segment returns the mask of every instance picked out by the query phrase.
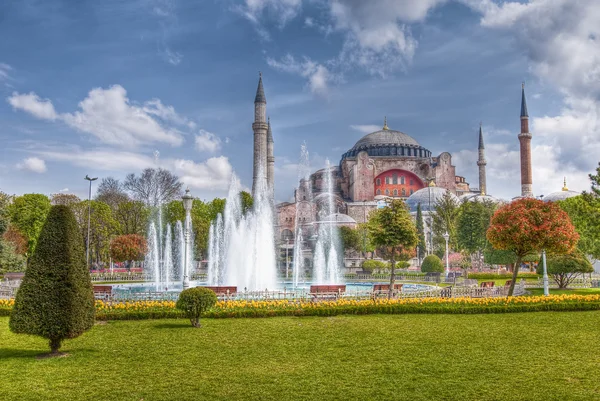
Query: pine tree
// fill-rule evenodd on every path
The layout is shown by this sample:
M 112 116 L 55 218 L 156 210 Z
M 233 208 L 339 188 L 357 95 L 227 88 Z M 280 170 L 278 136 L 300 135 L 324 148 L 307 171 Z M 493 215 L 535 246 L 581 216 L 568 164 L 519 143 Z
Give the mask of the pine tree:
M 73 213 L 69 207 L 61 205 L 52 207 L 41 230 L 36 249 L 26 270 L 23 281 L 17 293 L 14 308 L 10 318 L 9 326 L 12 332 L 37 335 L 48 339 L 52 355 L 57 355 L 63 340 L 77 337 L 93 326 L 95 310 L 94 299 L 90 276 L 86 266 L 83 242 Z

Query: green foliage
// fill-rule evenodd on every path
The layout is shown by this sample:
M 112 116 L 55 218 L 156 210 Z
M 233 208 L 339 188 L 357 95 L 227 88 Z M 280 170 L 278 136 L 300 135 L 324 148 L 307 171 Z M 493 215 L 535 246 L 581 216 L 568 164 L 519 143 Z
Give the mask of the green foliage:
M 592 273 L 594 270 L 592 264 L 588 261 L 586 257 L 580 254 L 574 253 L 573 254 L 559 255 L 553 255 L 547 258 L 547 272 L 553 279 L 561 289 L 566 288 L 576 278 L 582 274 L 587 273 Z M 540 260 L 537 269 L 537 274 L 543 274 L 543 266 Z
M 83 245 L 76 221 L 71 210 L 65 206 L 53 206 L 39 236 L 38 245 L 27 268 L 23 281 L 17 293 L 13 312 L 10 321 L 10 328 L 13 332 L 37 335 L 49 339 L 52 352 L 57 352 L 64 339 L 77 337 L 93 326 L 95 309 L 94 298 L 89 272 L 86 266 Z
M 457 221 L 457 244 L 458 250 L 467 252 L 470 254 L 484 250 L 488 244 L 486 236 L 487 229 L 489 228 L 491 218 L 496 210 L 496 205 L 489 201 L 464 201 L 459 207 L 459 211 Z
M 182 291 L 179 296 L 176 306 L 177 309 L 183 311 L 190 320 L 193 327 L 200 327 L 199 319 L 201 315 L 211 308 L 216 304 L 217 300 L 215 292 L 210 289 L 202 287 L 194 287 Z
M 596 196 L 600 197 L 600 163 L 599 163 L 597 168 L 596 169 L 596 174 L 589 174 L 589 177 L 591 181 L 591 187 L 592 191 Z
M 431 272 L 435 272 L 444 273 L 444 266 L 441 260 L 438 256 L 434 255 L 428 255 L 423 261 L 421 267 L 421 271 L 426 273 Z
M 577 246 L 580 251 L 586 255 L 590 255 L 593 259 L 600 259 L 600 198 L 591 194 L 585 194 L 573 197 L 557 202 L 561 208 L 568 214 L 580 238 Z
M 29 254 L 32 254 L 35 250 L 38 238 L 51 206 L 50 200 L 47 196 L 40 194 L 26 194 L 15 198 L 8 208 L 10 216 L 10 220 L 26 238 L 28 242 L 28 246 Z
M 242 209 L 242 213 L 245 214 L 252 209 L 253 205 L 253 198 L 251 194 L 245 191 L 240 192 L 240 193 Z M 223 208 L 224 210 L 224 205 Z
M 119 226 L 113 215 L 112 210 L 109 205 L 103 202 L 91 200 L 90 219 L 90 260 L 98 262 L 104 261 L 108 261 L 110 257 L 110 243 L 113 236 L 117 234 L 119 230 Z M 82 243 L 85 244 L 88 234 L 88 208 L 90 204 L 87 200 L 71 206 L 79 226 Z
M 380 270 L 389 269 L 389 264 L 383 261 L 377 260 L 364 260 L 362 264 L 362 269 L 366 271 L 372 272 L 375 270 Z
M 417 242 L 418 250 L 418 255 L 417 255 L 419 259 L 423 259 L 426 254 L 426 244 L 424 230 L 424 225 L 421 206 L 420 202 L 417 206 L 416 217 L 416 226 L 418 238 L 418 244 Z
M 504 279 L 508 280 L 512 279 L 512 273 L 499 274 L 495 273 L 483 273 L 473 272 L 468 274 L 470 279 L 487 280 L 500 280 Z M 519 273 L 516 279 L 536 279 L 540 277 L 537 273 Z
M 339 228 L 340 237 L 343 249 L 346 250 L 351 250 L 360 251 L 362 248 L 362 243 L 363 243 L 361 234 L 357 229 L 353 229 L 349 227 L 343 226 Z
M 10 234 L 10 230 L 9 215 L 7 208 L 8 204 L 4 204 L 0 203 L 0 273 L 9 272 L 16 272 L 23 271 L 25 267 L 25 259 L 19 254 L 18 254 L 14 244 L 7 239 L 7 234 Z
M 149 222 L 150 214 L 150 210 L 142 201 L 134 201 L 126 200 L 117 204 L 113 210 L 114 218 L 118 225 L 120 235 L 131 235 L 129 234 L 145 235 Z
M 457 234 L 456 232 L 457 220 L 459 213 L 459 205 L 453 197 L 450 191 L 446 191 L 443 196 L 436 204 L 434 211 L 431 216 L 432 218 L 432 226 L 434 247 L 441 249 L 441 252 L 444 252 L 445 246 L 445 240 L 442 235 L 447 232 L 450 235 L 449 240 L 449 245 L 450 249 L 456 249 L 456 242 Z

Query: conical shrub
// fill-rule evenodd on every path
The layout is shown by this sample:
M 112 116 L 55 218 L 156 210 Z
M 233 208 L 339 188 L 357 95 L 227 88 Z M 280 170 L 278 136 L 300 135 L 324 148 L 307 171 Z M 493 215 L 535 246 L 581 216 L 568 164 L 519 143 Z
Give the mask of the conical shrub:
M 12 332 L 38 335 L 49 340 L 51 351 L 57 353 L 63 339 L 75 338 L 93 326 L 95 317 L 94 295 L 89 272 L 86 265 L 83 241 L 72 211 L 66 206 L 59 205 L 52 207 L 38 239 L 38 244 L 27 268 L 21 285 L 16 295 L 15 305 L 10 318 L 9 326 Z

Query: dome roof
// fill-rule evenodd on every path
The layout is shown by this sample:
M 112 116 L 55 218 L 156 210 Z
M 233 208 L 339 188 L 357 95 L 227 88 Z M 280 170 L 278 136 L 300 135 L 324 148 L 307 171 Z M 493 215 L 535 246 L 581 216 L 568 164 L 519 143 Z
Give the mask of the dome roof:
M 436 205 L 444 196 L 448 190 L 444 188 L 432 186 L 428 186 L 430 187 L 423 188 L 415 192 L 407 198 L 406 203 L 409 208 L 411 212 L 416 212 L 418 203 L 419 204 L 420 202 L 422 211 L 430 211 L 434 210 Z M 451 193 L 450 194 L 453 200 L 458 204 L 459 200 L 457 196 Z
M 418 147 L 419 143 L 412 137 L 402 132 L 388 129 L 383 129 L 366 135 L 359 140 L 352 149 L 365 148 L 374 145 L 406 145 Z
M 576 196 L 580 195 L 580 193 L 576 191 L 568 190 L 564 190 L 563 188 L 563 190 L 551 193 L 543 198 L 544 201 L 549 202 L 560 201 Z
M 464 194 L 459 197 L 459 199 L 461 202 L 465 200 L 472 201 L 476 201 L 480 202 L 487 201 L 494 203 L 502 203 L 502 200 L 496 198 L 489 195 L 482 195 L 478 193 L 467 193 L 469 194 Z
M 355 224 L 358 222 L 348 215 L 340 213 L 334 213 L 332 214 L 327 216 L 322 220 L 319 221 L 319 223 L 328 222 L 332 222 L 338 224 Z

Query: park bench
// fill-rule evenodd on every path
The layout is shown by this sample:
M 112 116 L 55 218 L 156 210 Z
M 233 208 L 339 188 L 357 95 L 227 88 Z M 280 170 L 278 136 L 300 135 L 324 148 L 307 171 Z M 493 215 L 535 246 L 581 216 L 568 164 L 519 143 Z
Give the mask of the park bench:
M 94 285 L 93 288 L 94 297 L 97 299 L 104 299 L 109 298 L 112 294 L 112 286 L 108 285 Z
M 346 289 L 346 285 L 311 285 L 309 294 L 314 300 L 319 299 L 336 299 L 341 296 L 341 294 L 345 293 Z
M 512 284 L 512 280 L 507 280 L 504 286 L 506 287 L 511 285 Z
M 489 288 L 494 287 L 494 281 L 487 281 L 485 282 L 481 282 L 480 285 L 481 288 Z
M 24 276 L 24 273 L 20 272 L 8 272 L 4 274 L 4 279 L 8 281 L 18 280 L 22 280 Z
M 388 284 L 374 284 L 373 287 L 373 293 L 376 294 L 387 294 L 389 291 L 390 285 Z M 403 286 L 403 284 L 399 283 L 401 284 L 394 284 L 393 288 L 395 293 L 400 292 Z

